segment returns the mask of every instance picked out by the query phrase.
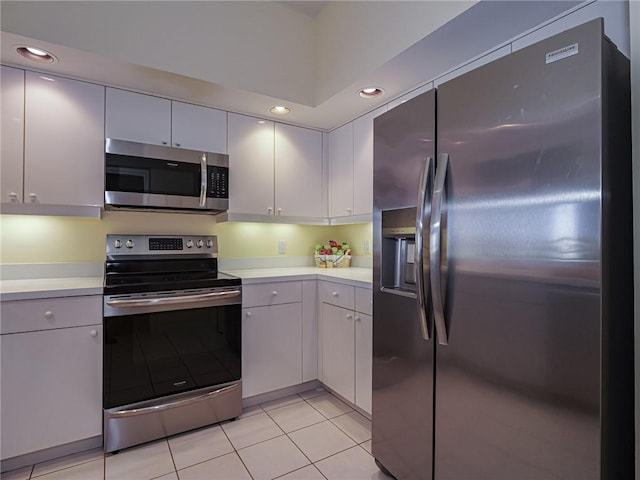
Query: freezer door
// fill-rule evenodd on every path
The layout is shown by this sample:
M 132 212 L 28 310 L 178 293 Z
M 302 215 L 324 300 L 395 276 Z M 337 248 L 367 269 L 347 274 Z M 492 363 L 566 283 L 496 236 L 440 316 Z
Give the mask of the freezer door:
M 431 315 L 420 315 L 418 288 L 428 297 L 428 242 L 421 244 L 420 230 L 429 223 L 429 199 L 432 181 L 435 132 L 435 94 L 433 90 L 412 99 L 376 118 L 374 122 L 374 239 L 373 338 L 372 452 L 376 460 L 399 480 L 431 478 L 432 470 L 434 344 L 430 339 Z M 418 254 L 423 251 L 424 269 L 419 268 Z M 419 204 L 420 195 L 424 194 L 424 203 Z
M 448 156 L 441 227 L 445 325 L 447 338 L 440 334 L 436 362 L 435 451 L 435 480 L 486 480 L 600 479 L 601 462 L 600 412 L 601 406 L 601 288 L 602 122 L 602 23 L 594 21 L 529 47 L 439 86 L 438 93 L 438 154 Z

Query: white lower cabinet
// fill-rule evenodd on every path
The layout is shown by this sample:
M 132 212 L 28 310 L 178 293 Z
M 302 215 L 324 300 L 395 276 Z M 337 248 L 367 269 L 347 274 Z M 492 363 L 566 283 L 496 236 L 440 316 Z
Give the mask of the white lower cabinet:
M 372 337 L 371 290 L 347 285 L 324 281 L 319 281 L 318 289 L 320 306 L 318 347 L 319 375 L 321 382 L 341 396 L 370 414 L 371 410 L 372 366 Z
M 302 369 L 301 364 L 302 348 L 302 303 L 297 303 L 290 304 L 245 308 L 243 312 L 242 326 L 243 330 L 242 362 L 243 390 L 243 397 L 249 397 L 297 384 L 302 383 Z
M 358 312 L 356 312 L 354 317 L 355 329 L 355 402 L 353 402 L 371 415 L 372 381 L 372 316 Z
M 323 338 L 322 355 L 322 369 L 323 375 L 322 382 L 328 387 L 349 401 L 355 404 L 355 352 L 354 311 L 326 303 L 321 304 L 321 329 L 320 334 Z
M 102 295 L 38 300 L 26 300 L 3 302 L 0 307 L 2 311 L 2 334 L 0 338 L 1 365 L 0 370 L 0 426 L 1 436 L 0 452 L 2 460 L 97 436 L 102 435 Z M 20 325 L 24 321 L 25 327 L 21 332 Z
M 246 398 L 302 383 L 303 379 L 302 358 L 303 322 L 302 281 L 252 284 L 243 286 L 242 359 L 243 396 Z

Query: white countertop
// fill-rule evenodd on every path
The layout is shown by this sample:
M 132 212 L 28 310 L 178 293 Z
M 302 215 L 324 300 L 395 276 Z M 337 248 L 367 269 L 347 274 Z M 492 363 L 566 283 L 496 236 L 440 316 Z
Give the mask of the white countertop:
M 103 277 L 72 277 L 68 278 L 52 278 L 32 279 L 4 280 L 0 281 L 0 300 L 5 301 L 74 296 L 89 295 L 102 295 L 103 291 Z
M 1 276 L 0 285 L 0 300 L 4 301 L 89 295 L 103 295 L 104 264 L 93 262 L 66 262 L 64 263 L 23 264 L 0 264 L 0 271 Z
M 0 283 L 0 300 L 5 301 L 87 295 L 103 295 L 103 276 L 87 276 L 48 278 L 26 278 L 8 279 L 4 276 Z M 310 266 L 305 267 L 281 267 L 253 269 L 224 270 L 224 273 L 242 278 L 243 284 L 301 280 L 326 280 L 366 288 L 371 288 L 372 278 L 372 269 L 356 267 L 327 269 Z
M 367 288 L 371 288 L 372 282 L 372 269 L 368 268 L 351 267 L 347 268 L 320 268 L 312 266 L 306 267 L 284 267 L 253 269 L 231 270 L 224 270 L 224 273 L 242 278 L 244 284 L 261 283 L 277 281 L 298 280 L 325 280 Z

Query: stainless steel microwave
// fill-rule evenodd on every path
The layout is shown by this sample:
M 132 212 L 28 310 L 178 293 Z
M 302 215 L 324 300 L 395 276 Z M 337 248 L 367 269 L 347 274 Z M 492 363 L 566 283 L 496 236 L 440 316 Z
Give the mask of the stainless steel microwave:
M 115 208 L 176 211 L 196 213 L 217 213 L 228 210 L 229 192 L 229 166 L 228 155 L 215 153 L 111 139 L 106 139 L 105 148 L 105 207 L 109 209 Z

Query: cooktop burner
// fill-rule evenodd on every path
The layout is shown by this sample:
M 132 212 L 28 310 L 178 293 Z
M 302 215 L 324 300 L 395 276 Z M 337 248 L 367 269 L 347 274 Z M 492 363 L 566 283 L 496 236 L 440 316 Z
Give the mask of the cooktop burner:
M 217 246 L 217 236 L 127 235 L 107 235 L 105 275 L 105 294 L 111 295 L 123 293 L 194 289 L 241 285 L 241 280 L 218 271 Z

